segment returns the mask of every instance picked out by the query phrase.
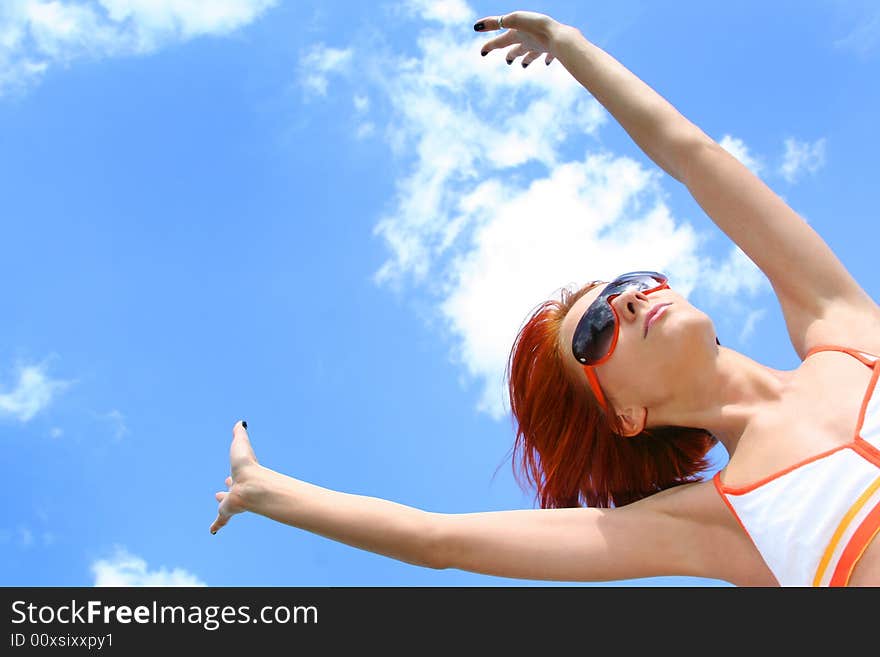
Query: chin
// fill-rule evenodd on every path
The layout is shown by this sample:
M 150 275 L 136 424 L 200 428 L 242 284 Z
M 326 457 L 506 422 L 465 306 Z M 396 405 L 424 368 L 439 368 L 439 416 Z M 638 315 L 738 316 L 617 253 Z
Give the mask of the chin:
M 710 317 L 701 311 L 694 309 L 694 313 L 681 313 L 677 320 L 675 328 L 679 333 L 680 343 L 685 354 L 701 348 L 703 345 L 714 353 L 717 348 L 716 338 L 717 334 L 715 327 Z M 662 319 L 672 319 L 674 314 Z

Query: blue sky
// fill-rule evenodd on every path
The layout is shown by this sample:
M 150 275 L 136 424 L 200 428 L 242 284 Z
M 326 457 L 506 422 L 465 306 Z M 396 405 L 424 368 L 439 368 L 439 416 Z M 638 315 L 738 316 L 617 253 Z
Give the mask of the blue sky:
M 8 500 L 0 521 L 0 582 L 11 587 L 167 584 L 222 586 L 578 586 L 421 569 L 248 514 L 237 516 L 215 537 L 208 532 L 226 473 L 232 425 L 244 417 L 259 460 L 273 469 L 322 486 L 450 514 L 532 507 L 532 495 L 513 480 L 509 455 L 514 434 L 501 377 L 512 339 L 529 310 L 564 287 L 638 268 L 667 270 L 674 286 L 713 318 L 722 342 L 773 368 L 798 366 L 775 298 L 765 278 L 716 227 L 682 187 L 647 158 L 608 113 L 559 66 L 506 67 L 500 51 L 481 59 L 474 20 L 521 7 L 459 1 L 370 3 L 231 0 L 211 3 L 125 0 L 14 0 L 0 8 L 0 225 L 3 322 L 0 326 L 0 435 Z M 873 2 L 627 2 L 537 2 L 525 7 L 577 26 L 756 172 L 821 234 L 872 298 L 880 293 L 875 264 L 880 37 L 880 11 Z M 604 585 L 726 585 L 716 580 L 657 578 Z

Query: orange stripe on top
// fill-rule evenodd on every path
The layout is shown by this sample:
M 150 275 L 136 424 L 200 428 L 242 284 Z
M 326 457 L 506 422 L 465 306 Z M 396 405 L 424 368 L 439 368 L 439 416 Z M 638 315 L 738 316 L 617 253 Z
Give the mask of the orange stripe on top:
M 720 479 L 720 471 L 717 471 L 713 478 L 713 482 L 722 500 L 731 512 L 745 533 L 754 544 L 754 539 L 753 539 L 728 498 L 724 493 L 724 487 Z
M 860 435 L 863 427 L 867 409 L 873 396 L 873 393 L 880 375 L 880 367 L 875 367 L 862 402 L 856 428 L 854 439 L 857 439 Z
M 832 454 L 849 448 L 851 444 L 844 444 L 829 449 L 820 453 L 806 458 L 792 465 L 747 485 L 736 487 L 727 485 L 718 480 L 719 491 L 734 495 L 742 495 L 762 486 L 808 464 L 824 458 Z
M 820 586 L 822 579 L 841 538 L 849 526 L 855 516 L 862 508 L 868 500 L 880 487 L 880 478 L 877 478 L 859 497 L 853 504 L 841 520 L 826 548 L 820 562 L 813 580 L 813 586 Z M 855 539 L 854 535 L 838 562 L 838 568 L 843 561 L 846 551 Z M 875 513 L 880 508 L 880 505 L 874 509 Z
M 865 357 L 868 356 L 874 356 L 875 359 L 879 357 L 858 350 L 848 348 L 837 345 L 819 345 L 809 350 L 802 360 L 805 360 L 815 353 L 827 351 L 836 351 L 849 354 L 864 364 L 869 367 L 873 367 L 877 361 L 871 361 Z
M 868 461 L 879 467 L 880 467 L 880 450 L 860 437 L 858 437 L 851 446 L 854 451 Z
M 847 585 L 857 562 L 880 529 L 880 504 L 877 504 L 861 524 L 845 549 L 832 576 L 829 586 L 838 587 Z

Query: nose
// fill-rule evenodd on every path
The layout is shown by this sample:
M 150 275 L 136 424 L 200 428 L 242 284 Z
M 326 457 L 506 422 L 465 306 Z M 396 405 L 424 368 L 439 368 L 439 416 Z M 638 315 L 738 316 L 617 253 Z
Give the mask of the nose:
M 622 292 L 614 299 L 613 304 L 618 315 L 621 321 L 635 321 L 646 312 L 651 302 L 645 292 L 632 288 Z

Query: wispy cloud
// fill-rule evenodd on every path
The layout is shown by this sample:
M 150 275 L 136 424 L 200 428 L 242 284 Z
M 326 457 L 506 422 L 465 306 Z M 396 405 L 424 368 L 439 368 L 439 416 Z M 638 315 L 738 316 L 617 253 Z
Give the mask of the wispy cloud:
M 790 138 L 785 141 L 785 151 L 784 160 L 779 171 L 788 182 L 793 183 L 805 172 L 812 174 L 816 173 L 825 164 L 826 154 L 826 139 L 822 138 L 812 143 L 803 142 Z
M 722 261 L 716 262 L 713 268 L 712 275 L 701 282 L 709 292 L 732 298 L 743 291 L 756 296 L 759 292 L 772 290 L 769 281 L 764 274 L 745 253 L 735 244 L 728 252 L 727 257 Z
M 11 417 L 23 422 L 27 422 L 40 412 L 49 406 L 57 394 L 73 383 L 52 378 L 46 373 L 47 367 L 45 363 L 17 366 L 17 381 L 9 392 L 0 392 L 0 417 Z M 1 391 L 6 386 L 0 386 Z
M 738 338 L 741 343 L 748 341 L 754 333 L 757 324 L 766 314 L 766 309 L 758 309 L 749 313 L 744 323 Z
M 415 18 L 435 21 L 446 24 L 461 25 L 474 17 L 473 12 L 469 5 L 462 0 L 406 0 L 403 4 L 403 9 Z
M 368 111 L 370 106 L 370 100 L 367 96 L 360 94 L 356 94 L 353 98 L 353 104 L 357 112 L 362 113 Z
M 22 525 L 13 530 L 5 528 L 0 528 L 0 545 L 16 544 L 18 548 L 25 550 L 29 549 L 35 545 L 36 541 L 34 530 L 27 526 Z M 49 547 L 56 541 L 56 537 L 51 531 L 43 531 L 39 534 L 42 547 Z
M 313 95 L 326 96 L 329 74 L 337 74 L 347 71 L 352 59 L 352 50 L 329 47 L 323 44 L 315 44 L 300 58 L 300 76 L 301 82 L 306 91 Z
M 207 586 L 197 576 L 181 568 L 166 569 L 164 566 L 154 570 L 149 570 L 146 560 L 130 553 L 123 547 L 116 547 L 113 554 L 109 558 L 97 560 L 91 564 L 91 571 L 95 578 L 94 587 L 192 587 Z
M 50 67 L 69 64 L 77 59 L 151 53 L 167 45 L 206 35 L 226 35 L 253 21 L 278 0 L 271 0 L 142 0 L 5 0 L 0 5 L 0 95 L 11 89 L 20 89 L 36 82 Z
M 735 157 L 755 174 L 759 176 L 764 169 L 763 163 L 756 157 L 751 154 L 748 147 L 743 140 L 733 137 L 730 135 L 725 135 L 718 143 Z
M 375 274 L 375 282 L 395 290 L 417 285 L 433 299 L 431 305 L 451 344 L 451 358 L 471 380 L 481 383 L 478 408 L 497 419 L 508 411 L 503 376 L 510 347 L 523 320 L 536 305 L 567 287 L 575 287 L 594 279 L 608 279 L 626 270 L 650 268 L 669 272 L 679 293 L 688 296 L 705 267 L 729 272 L 717 280 L 733 295 L 751 295 L 762 286 L 754 265 L 733 253 L 722 263 L 710 263 L 703 254 L 705 241 L 687 222 L 673 216 L 665 200 L 662 172 L 590 144 L 610 116 L 560 65 L 506 66 L 501 52 L 480 58 L 480 46 L 487 37 L 461 28 L 477 17 L 466 3 L 407 2 L 403 9 L 418 16 L 417 54 L 404 56 L 371 48 L 355 54 L 364 74 L 358 81 L 390 107 L 385 134 L 400 171 L 395 197 L 373 231 L 388 248 L 389 256 Z M 761 167 L 742 141 L 729 137 L 726 144 L 756 170 Z M 579 154 L 571 146 L 583 143 Z
M 851 51 L 864 56 L 877 50 L 880 45 L 880 9 L 872 2 L 864 12 L 860 9 L 855 10 L 863 14 L 855 20 L 855 26 L 843 37 L 835 41 L 834 45 L 838 48 Z M 847 7 L 852 10 L 852 6 Z
M 19 545 L 23 548 L 28 548 L 33 545 L 34 540 L 33 533 L 30 528 L 26 527 L 19 527 Z
M 97 418 L 108 425 L 112 433 L 114 440 L 119 441 L 123 439 L 130 432 L 125 421 L 125 417 L 117 408 L 105 413 L 94 413 Z

